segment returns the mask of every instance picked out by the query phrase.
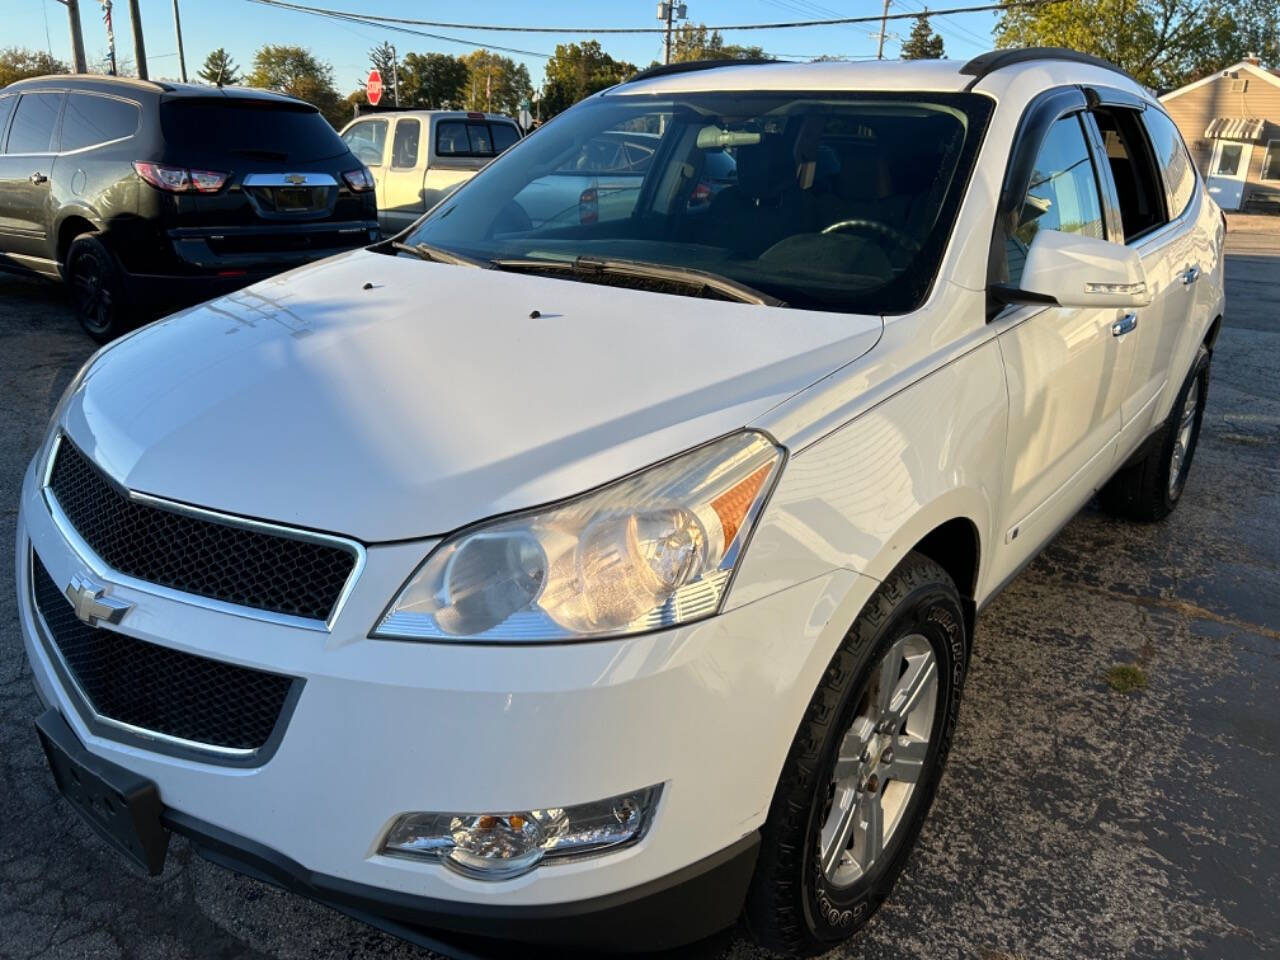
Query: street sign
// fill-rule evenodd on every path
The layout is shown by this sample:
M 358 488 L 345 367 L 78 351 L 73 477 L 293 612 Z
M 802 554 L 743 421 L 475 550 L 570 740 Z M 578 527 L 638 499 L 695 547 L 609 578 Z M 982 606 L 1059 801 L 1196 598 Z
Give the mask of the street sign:
M 517 117 L 519 123 L 523 130 L 527 131 L 532 127 L 533 118 L 526 106 L 521 109 Z
M 382 92 L 382 80 L 380 72 L 375 68 L 370 71 L 366 83 L 366 92 L 368 101 L 371 106 L 377 106 L 381 98 Z

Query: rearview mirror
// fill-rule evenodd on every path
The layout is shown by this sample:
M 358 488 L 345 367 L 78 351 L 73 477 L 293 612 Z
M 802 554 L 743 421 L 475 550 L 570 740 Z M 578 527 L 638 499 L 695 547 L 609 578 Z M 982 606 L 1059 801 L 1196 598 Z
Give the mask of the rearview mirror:
M 1141 260 L 1135 250 L 1101 239 L 1049 229 L 1040 229 L 1034 237 L 1026 255 L 1020 285 L 1017 289 L 1005 286 L 994 289 L 993 293 L 1002 301 L 1049 304 L 1065 307 L 1146 307 L 1152 299 Z

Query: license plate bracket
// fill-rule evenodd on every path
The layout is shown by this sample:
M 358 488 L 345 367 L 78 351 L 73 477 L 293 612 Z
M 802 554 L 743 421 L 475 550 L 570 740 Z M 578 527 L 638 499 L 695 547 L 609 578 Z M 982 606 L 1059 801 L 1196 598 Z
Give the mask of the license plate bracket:
M 50 708 L 36 720 L 35 726 L 58 789 L 99 836 L 124 856 L 156 876 L 163 870 L 170 835 L 161 822 L 163 807 L 155 783 L 127 769 L 89 753 L 80 742 L 56 708 Z

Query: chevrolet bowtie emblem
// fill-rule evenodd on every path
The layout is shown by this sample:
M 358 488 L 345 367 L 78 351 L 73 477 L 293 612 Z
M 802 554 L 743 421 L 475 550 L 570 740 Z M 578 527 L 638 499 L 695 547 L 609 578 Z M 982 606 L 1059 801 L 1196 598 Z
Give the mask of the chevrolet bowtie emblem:
M 284 179 L 288 184 L 296 186 L 302 185 L 306 183 L 306 176 L 298 174 L 289 174 Z
M 75 575 L 64 592 L 71 604 L 78 619 L 91 626 L 95 626 L 101 622 L 118 624 L 133 605 L 127 602 L 110 598 L 107 587 L 81 575 Z

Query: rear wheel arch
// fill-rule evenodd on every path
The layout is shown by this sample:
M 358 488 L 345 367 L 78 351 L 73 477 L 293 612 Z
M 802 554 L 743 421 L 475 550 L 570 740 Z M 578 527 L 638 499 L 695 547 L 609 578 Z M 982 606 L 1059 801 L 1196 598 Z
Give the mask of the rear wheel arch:
M 72 213 L 64 217 L 60 223 L 57 230 L 56 260 L 65 268 L 67 254 L 71 245 L 77 237 L 86 233 L 98 233 L 98 227 L 84 215 Z

